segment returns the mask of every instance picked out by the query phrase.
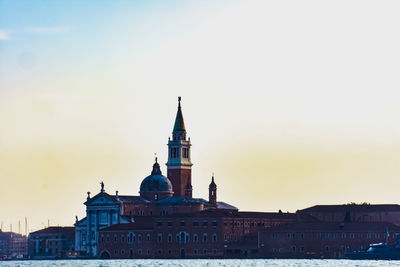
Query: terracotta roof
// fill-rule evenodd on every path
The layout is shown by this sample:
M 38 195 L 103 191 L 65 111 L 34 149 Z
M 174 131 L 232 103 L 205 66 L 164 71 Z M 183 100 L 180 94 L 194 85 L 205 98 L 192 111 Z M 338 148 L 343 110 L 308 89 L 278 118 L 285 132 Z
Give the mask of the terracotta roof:
M 357 222 L 345 223 L 307 222 L 298 222 L 296 223 L 284 224 L 272 227 L 265 231 L 279 232 L 280 231 L 288 232 L 293 231 L 304 231 L 308 232 L 317 231 L 351 231 L 355 232 L 376 231 L 386 232 L 387 228 L 391 232 L 400 232 L 400 227 L 395 225 L 391 223 L 379 222 Z
M 193 213 L 186 213 L 174 214 L 156 218 L 162 218 L 171 217 L 169 218 L 178 217 L 183 217 L 181 218 L 190 217 L 222 217 L 245 218 L 258 218 L 263 219 L 261 218 L 275 219 L 273 218 L 280 219 L 294 219 L 298 218 L 298 215 L 294 213 L 283 213 L 261 212 L 239 212 L 236 210 L 227 210 L 211 209 Z
M 116 195 L 112 196 L 122 202 L 133 203 L 149 203 L 152 202 L 140 196 L 122 195 L 114 196 Z
M 46 228 L 33 232 L 29 233 L 32 234 L 55 234 L 59 233 L 64 234 L 70 234 L 75 232 L 75 227 L 66 227 L 53 226 Z
M 217 208 L 219 209 L 234 210 L 238 210 L 238 208 L 232 205 L 228 204 L 224 202 L 217 202 Z
M 131 223 L 118 224 L 99 230 L 100 232 L 105 231 L 116 231 L 135 230 L 152 230 L 153 228 L 153 221 L 151 217 L 146 217 L 148 218 L 135 218 L 135 222 Z
M 183 205 L 202 204 L 208 204 L 208 201 L 205 200 L 200 198 L 190 198 L 182 196 L 171 196 L 173 197 L 169 197 L 161 199 L 158 202 L 157 200 L 157 204 L 176 205 Z
M 273 212 L 238 212 L 237 215 L 237 217 L 248 218 L 266 218 L 271 219 L 275 218 L 280 219 L 295 219 L 298 217 L 297 214 L 293 213 Z
M 216 218 L 219 217 L 230 216 L 229 214 L 233 213 L 230 211 L 214 209 L 208 209 L 210 210 L 205 210 L 197 212 L 189 213 L 177 213 L 165 216 L 159 217 L 157 217 L 157 219 L 168 218 L 180 218 L 199 217 L 212 217 Z
M 345 204 L 341 205 L 318 205 L 314 206 L 304 209 L 297 211 L 300 212 L 339 212 L 356 211 L 363 212 L 361 211 L 365 211 L 372 212 L 370 211 L 381 212 L 396 211 L 400 211 L 400 205 L 394 204 Z

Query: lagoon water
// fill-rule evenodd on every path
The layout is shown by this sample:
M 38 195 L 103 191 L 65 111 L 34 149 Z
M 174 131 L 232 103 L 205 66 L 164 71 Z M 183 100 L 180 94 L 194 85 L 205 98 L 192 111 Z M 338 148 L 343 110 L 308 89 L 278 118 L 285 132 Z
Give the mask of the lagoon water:
M 259 267 L 263 266 L 282 267 L 315 267 L 320 266 L 335 267 L 339 266 L 344 267 L 350 266 L 351 267 L 390 266 L 400 266 L 400 261 L 376 261 L 364 260 L 360 261 L 348 260 L 274 260 L 267 259 L 263 260 L 65 260 L 25 261 L 0 261 L 0 267 L 34 267 L 38 266 L 43 267 L 73 267 L 77 266 L 88 267 L 143 267 L 147 266 L 166 267 L 193 267 L 197 266 L 206 267 L 237 267 L 241 266 L 248 267 Z

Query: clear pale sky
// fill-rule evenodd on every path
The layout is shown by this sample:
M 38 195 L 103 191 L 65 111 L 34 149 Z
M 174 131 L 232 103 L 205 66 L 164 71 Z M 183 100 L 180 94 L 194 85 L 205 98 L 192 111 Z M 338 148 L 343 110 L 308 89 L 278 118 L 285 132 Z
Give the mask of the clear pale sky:
M 3 230 L 8 230 L 11 223 L 15 232 L 19 221 L 28 216 L 29 230 L 36 230 L 46 225 L 72 225 L 77 214 L 81 219 L 85 213 L 86 192 L 98 193 L 103 180 L 107 192 L 138 195 L 140 181 L 150 173 L 156 152 L 161 163 L 167 160 L 167 140 L 171 133 L 176 112 L 178 96 L 182 96 L 183 115 L 192 144 L 193 178 L 194 196 L 207 198 L 210 179 L 213 171 L 218 188 L 218 199 L 237 206 L 242 210 L 273 211 L 294 211 L 317 204 L 340 204 L 352 202 L 399 203 L 400 173 L 400 21 L 398 1 L 82 1 L 0 1 L 0 220 L 4 222 Z

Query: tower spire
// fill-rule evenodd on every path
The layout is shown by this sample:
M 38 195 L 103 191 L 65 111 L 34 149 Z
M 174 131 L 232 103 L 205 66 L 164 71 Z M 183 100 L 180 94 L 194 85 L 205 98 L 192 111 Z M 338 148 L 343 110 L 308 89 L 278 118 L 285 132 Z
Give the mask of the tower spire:
M 172 133 L 172 141 L 170 138 L 168 141 L 168 151 L 167 174 L 168 179 L 171 181 L 173 187 L 174 195 L 177 196 L 184 196 L 191 197 L 192 188 L 191 179 L 191 167 L 192 165 L 190 157 L 190 148 L 191 146 L 190 137 L 187 141 L 186 134 L 186 130 L 182 113 L 181 102 L 181 98 L 179 95 L 178 100 L 178 108 L 175 121 L 174 126 Z
M 181 139 L 177 137 L 181 137 L 180 136 L 185 137 L 182 139 L 186 139 L 186 130 L 182 113 L 181 106 L 181 98 L 179 95 L 178 100 L 178 108 L 177 112 L 174 126 L 173 131 L 173 139 L 177 140 L 174 138 Z

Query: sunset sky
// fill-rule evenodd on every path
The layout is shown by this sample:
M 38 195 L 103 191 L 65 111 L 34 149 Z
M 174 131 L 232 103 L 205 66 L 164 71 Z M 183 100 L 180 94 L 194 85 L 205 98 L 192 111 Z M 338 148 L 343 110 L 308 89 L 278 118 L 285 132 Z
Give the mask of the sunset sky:
M 400 203 L 400 1 L 102 1 L 0 1 L 0 219 L 3 223 L 3 230 L 18 230 L 18 221 L 28 217 L 29 230 L 37 230 L 46 225 L 72 225 L 76 215 L 81 219 L 85 214 L 86 192 L 99 193 L 101 180 L 109 194 L 138 195 L 141 180 L 150 174 L 156 152 L 161 163 L 167 162 L 167 142 L 172 130 L 177 108 L 177 97 L 181 95 L 185 124 L 192 142 L 193 180 L 194 197 L 208 198 L 208 186 L 213 172 L 218 189 L 218 199 L 236 206 L 241 210 L 272 211 L 282 210 L 291 212 L 317 204 L 342 204 L 351 202 Z M 166 175 L 166 166 L 162 163 L 162 172 Z

